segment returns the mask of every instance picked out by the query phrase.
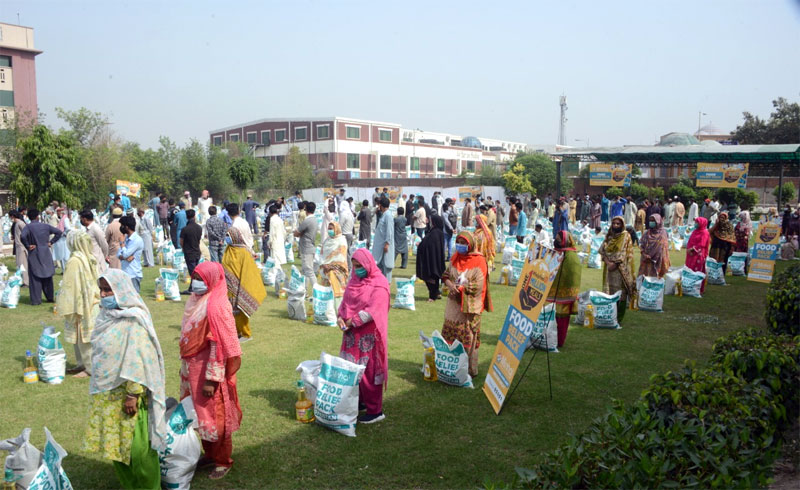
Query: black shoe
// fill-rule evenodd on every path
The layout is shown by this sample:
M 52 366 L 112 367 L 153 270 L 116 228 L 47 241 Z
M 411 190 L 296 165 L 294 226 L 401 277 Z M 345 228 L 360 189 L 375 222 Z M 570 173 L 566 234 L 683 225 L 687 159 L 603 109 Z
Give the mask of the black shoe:
M 182 295 L 188 295 L 192 294 L 192 291 L 190 290 L 186 290 L 179 293 Z
M 358 406 L 358 410 L 359 412 L 366 411 L 367 408 L 365 404 L 359 403 Z
M 377 414 L 364 414 L 358 416 L 358 423 L 366 424 L 370 424 L 374 423 L 379 422 L 385 419 L 385 415 L 381 412 Z

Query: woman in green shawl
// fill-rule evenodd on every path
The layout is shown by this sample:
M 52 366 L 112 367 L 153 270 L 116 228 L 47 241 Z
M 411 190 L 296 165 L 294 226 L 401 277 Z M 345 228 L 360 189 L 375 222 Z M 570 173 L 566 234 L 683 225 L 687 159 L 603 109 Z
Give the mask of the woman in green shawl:
M 630 234 L 626 231 L 623 219 L 618 216 L 613 218 L 605 240 L 599 249 L 599 253 L 604 261 L 602 270 L 603 284 L 603 292 L 607 294 L 614 294 L 618 291 L 622 292 L 618 303 L 617 318 L 621 324 L 627 308 L 627 301 L 633 299 L 636 292 L 635 283 L 633 275 L 634 267 L 634 251 L 633 244 Z
M 560 230 L 554 239 L 554 249 L 564 254 L 563 260 L 553 282 L 547 301 L 555 304 L 555 312 L 558 335 L 557 347 L 560 349 L 564 344 L 568 332 L 569 320 L 570 316 L 576 312 L 575 303 L 580 290 L 582 267 L 576 251 L 573 237 L 567 230 Z
M 91 338 L 100 299 L 100 295 L 97 283 L 98 278 L 96 260 L 92 252 L 92 241 L 88 234 L 81 230 L 71 230 L 67 236 L 66 240 L 70 255 L 66 263 L 61 287 L 56 300 L 56 312 L 64 318 L 64 342 L 74 344 L 76 366 L 66 371 L 78 378 L 84 378 L 90 375 L 92 349 Z

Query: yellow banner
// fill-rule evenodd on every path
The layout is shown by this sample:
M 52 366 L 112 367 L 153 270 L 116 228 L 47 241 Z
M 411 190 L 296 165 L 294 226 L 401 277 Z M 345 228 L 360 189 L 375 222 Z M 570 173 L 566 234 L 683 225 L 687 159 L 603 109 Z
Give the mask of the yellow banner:
M 121 195 L 124 190 L 128 196 L 141 197 L 141 185 L 138 183 L 120 180 L 116 180 L 116 188 L 117 194 Z
M 592 163 L 590 166 L 590 186 L 606 186 L 621 187 L 630 186 L 631 180 L 631 167 L 629 164 L 609 163 Z
M 703 187 L 730 188 L 738 188 L 742 189 L 746 188 L 747 176 L 749 167 L 749 163 L 710 163 L 698 162 L 696 172 L 696 187 Z
M 775 263 L 779 254 L 780 240 L 780 224 L 768 222 L 770 223 L 761 223 L 758 228 L 755 243 L 751 249 L 749 273 L 747 279 L 753 281 L 767 283 L 771 282 L 773 275 Z
M 499 414 L 531 336 L 538 338 L 545 333 L 536 331 L 537 321 L 559 267 L 563 258 L 563 254 L 535 243 L 528 254 L 528 260 L 522 271 L 509 307 L 482 390 L 489 400 L 496 414 Z

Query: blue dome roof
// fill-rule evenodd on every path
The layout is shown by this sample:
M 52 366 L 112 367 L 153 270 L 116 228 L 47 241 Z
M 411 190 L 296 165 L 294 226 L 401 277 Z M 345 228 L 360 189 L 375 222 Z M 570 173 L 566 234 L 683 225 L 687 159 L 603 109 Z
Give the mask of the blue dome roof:
M 479 139 L 473 136 L 467 136 L 462 139 L 462 146 L 466 147 L 477 148 L 482 148 L 482 145 Z

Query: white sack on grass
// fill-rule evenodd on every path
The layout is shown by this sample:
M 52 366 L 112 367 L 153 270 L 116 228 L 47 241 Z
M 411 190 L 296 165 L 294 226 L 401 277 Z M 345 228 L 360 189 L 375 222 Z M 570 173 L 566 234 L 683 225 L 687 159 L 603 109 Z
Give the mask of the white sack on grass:
M 640 276 L 637 278 L 638 304 L 639 309 L 645 311 L 662 312 L 663 308 L 665 281 L 663 278 Z
M 515 254 L 516 258 L 524 260 L 527 254 L 528 248 L 524 243 L 520 243 L 518 242 L 516 243 L 515 244 Z
M 314 394 L 314 411 L 317 423 L 330 429 L 351 437 L 356 437 L 356 426 L 358 414 L 359 392 L 359 384 L 366 367 L 326 353 L 322 352 L 320 359 L 320 366 L 316 383 L 311 384 L 316 387 Z
M 599 250 L 604 240 L 604 237 L 594 237 L 591 239 L 591 243 L 587 267 L 591 268 L 600 269 L 602 266 L 602 258 L 599 253 Z
M 733 252 L 733 254 L 729 257 L 728 262 L 728 268 L 733 276 L 745 276 L 746 264 L 748 253 L 746 252 Z
M 677 286 L 681 281 L 681 275 L 682 267 L 671 267 L 664 277 L 665 282 L 664 295 L 673 295 L 677 294 Z
M 621 296 L 621 291 L 617 291 L 615 294 L 611 295 L 598 291 L 592 291 L 590 294 L 590 299 L 594 312 L 594 324 L 595 328 L 608 329 L 617 329 L 621 328 L 618 322 L 617 315 L 617 304 Z
M 557 346 L 558 338 L 557 326 L 555 316 L 555 303 L 550 303 L 542 309 L 528 340 L 527 348 L 535 348 L 541 350 L 546 350 L 552 352 L 558 352 Z
M 20 436 L 0 441 L 0 450 L 10 452 L 5 460 L 4 469 L 11 469 L 14 474 L 15 481 L 17 482 L 18 488 L 27 488 L 35 475 L 39 467 L 41 459 L 41 452 L 30 443 L 30 428 L 24 428 Z
M 285 243 L 285 253 L 287 261 L 287 263 L 292 264 L 295 262 L 294 255 L 293 247 L 292 245 L 292 241 L 291 239 Z
M 334 304 L 333 288 L 314 284 L 312 294 L 312 303 L 314 311 L 314 323 L 327 326 L 336 326 L 336 312 Z
M 287 292 L 296 292 L 301 290 L 305 292 L 305 278 L 297 267 L 293 265 L 291 268 L 291 273 L 289 279 L 288 285 L 286 286 Z
M 681 287 L 684 296 L 687 296 L 701 298 L 701 287 L 706 276 L 704 273 L 692 271 L 692 270 L 685 266 L 681 270 Z
M 287 302 L 287 311 L 290 319 L 296 320 L 304 322 L 307 320 L 307 316 L 305 308 L 305 288 L 299 289 L 301 290 L 293 291 L 287 290 L 288 301 Z
M 510 265 L 514 257 L 515 249 L 510 247 L 506 247 L 503 249 L 502 258 L 502 264 L 506 265 Z
M 590 297 L 590 293 L 595 290 L 588 290 L 578 294 L 577 299 L 577 311 L 574 319 L 575 324 L 583 326 L 584 325 L 586 306 L 591 302 Z
M 54 440 L 49 430 L 45 427 L 46 442 L 42 457 L 41 463 L 27 490 L 72 490 L 72 485 L 66 474 L 61 466 L 61 461 L 67 456 L 67 452 Z
M 509 285 L 516 286 L 521 274 L 525 262 L 521 259 L 513 259 L 511 266 L 511 274 L 509 278 Z
M 159 453 L 159 459 L 161 470 L 161 483 L 164 488 L 170 489 L 189 490 L 197 464 L 203 453 L 202 445 L 199 437 L 195 430 L 198 426 L 197 417 L 192 398 L 188 396 L 166 411 L 167 432 L 166 445 Z
M 278 268 L 273 257 L 269 257 L 265 262 L 262 268 L 261 273 L 263 284 L 266 286 L 274 286 L 276 282 L 277 272 Z
M 467 351 L 460 341 L 456 339 L 452 344 L 448 344 L 438 331 L 434 329 L 431 338 L 425 337 L 420 331 L 420 337 L 424 346 L 426 343 L 434 345 L 435 351 L 435 360 L 437 371 L 439 381 L 446 384 L 460 387 L 473 388 L 472 378 L 469 374 L 469 357 Z
M 66 353 L 58 337 L 61 332 L 56 332 L 54 327 L 50 326 L 45 326 L 39 339 L 38 344 L 38 369 L 39 379 L 44 382 L 50 384 L 59 384 L 63 382 L 66 368 Z
M 397 290 L 395 300 L 392 306 L 393 308 L 404 309 L 415 311 L 415 285 L 416 277 L 415 275 L 410 278 L 395 278 L 396 292 Z
M 274 290 L 276 297 L 280 297 L 281 290 L 284 289 L 283 286 L 287 278 L 285 273 L 280 266 L 276 266 L 276 275 L 274 285 Z
M 2 295 L 0 298 L 0 305 L 7 308 L 13 309 L 17 307 L 19 300 L 21 286 L 23 281 L 22 276 L 22 271 L 18 270 L 8 281 L 2 289 Z
M 308 360 L 302 362 L 297 366 L 296 370 L 300 375 L 300 377 L 303 382 L 307 397 L 312 403 L 315 403 L 316 396 L 319 379 L 319 373 L 321 368 L 321 364 L 320 360 Z
M 706 262 L 706 271 L 708 284 L 717 285 L 726 285 L 723 268 L 722 269 L 723 264 L 710 257 L 707 257 Z
M 165 268 L 161 268 L 160 273 L 165 299 L 175 301 L 180 301 L 180 288 L 178 283 L 179 277 L 179 271 L 175 269 Z

